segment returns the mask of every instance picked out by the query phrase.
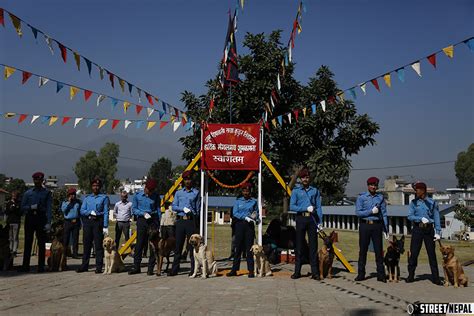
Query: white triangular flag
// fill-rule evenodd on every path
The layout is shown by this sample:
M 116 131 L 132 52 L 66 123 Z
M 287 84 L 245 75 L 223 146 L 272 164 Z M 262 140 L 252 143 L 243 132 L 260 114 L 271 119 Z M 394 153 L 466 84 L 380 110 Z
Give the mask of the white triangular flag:
M 173 125 L 173 132 L 177 132 L 176 131 L 180 125 L 182 123 L 180 122 L 174 122 Z
M 102 95 L 99 95 L 97 99 L 96 105 L 99 106 L 100 103 L 104 100 L 105 100 L 106 96 Z
M 125 120 L 124 123 L 124 129 L 127 129 L 128 127 L 132 122 L 129 120 Z
M 359 84 L 359 86 L 363 92 L 365 96 L 366 94 L 366 83 L 363 83 Z
M 320 102 L 323 112 L 327 111 L 326 110 L 326 102 L 327 101 L 323 100 Z
M 50 79 L 46 78 L 40 76 L 39 79 L 39 87 L 41 87 L 46 84 L 49 80 Z
M 291 43 L 288 47 L 288 59 L 290 63 L 292 60 L 292 52 Z
M 272 96 L 270 96 L 270 99 L 272 107 L 273 109 L 275 106 L 275 104 L 274 104 Z
M 79 123 L 79 122 L 83 120 L 83 118 L 75 118 L 74 127 L 75 129 L 76 127 Z
M 45 36 L 45 40 L 50 50 L 52 55 L 54 55 L 54 51 L 52 47 L 51 38 L 47 35 L 45 33 L 44 38 Z
M 193 122 L 191 122 L 191 127 L 193 127 L 195 123 Z
M 287 114 L 289 121 L 290 125 L 291 123 L 291 112 Z
M 39 115 L 33 115 L 32 117 L 31 124 L 33 124 L 39 117 Z
M 152 114 L 153 114 L 154 110 L 153 108 L 147 108 L 147 114 L 149 118 Z
M 421 73 L 420 62 L 418 61 L 412 64 L 411 65 L 411 66 L 416 73 L 421 77 L 422 76 Z
M 281 86 L 280 77 L 278 73 L 277 78 L 277 86 L 278 90 L 281 90 Z

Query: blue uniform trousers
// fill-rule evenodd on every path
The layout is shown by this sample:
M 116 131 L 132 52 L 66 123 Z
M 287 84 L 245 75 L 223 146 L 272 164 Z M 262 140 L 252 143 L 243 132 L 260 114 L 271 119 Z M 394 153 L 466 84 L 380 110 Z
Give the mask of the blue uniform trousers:
M 306 233 L 308 234 L 309 248 L 309 257 L 312 275 L 316 275 L 319 276 L 319 261 L 317 253 L 318 246 L 318 242 L 317 227 L 313 217 L 313 215 L 307 217 L 297 214 L 296 219 L 296 242 L 295 249 L 296 253 L 295 264 L 295 274 L 300 274 L 303 258 L 303 246 Z
M 385 273 L 383 263 L 383 249 L 382 238 L 383 226 L 382 222 L 376 222 L 372 224 L 364 223 L 362 219 L 359 225 L 359 249 L 358 272 L 358 276 L 365 277 L 366 270 L 365 269 L 367 257 L 367 253 L 369 246 L 370 240 L 372 240 L 376 259 L 377 275 L 379 277 L 385 277 Z
M 45 265 L 45 246 L 47 235 L 44 228 L 47 222 L 46 214 L 39 212 L 35 214 L 27 214 L 25 218 L 24 230 L 25 232 L 24 251 L 23 264 L 23 268 L 29 269 L 30 265 L 31 254 L 34 234 L 35 234 L 38 242 L 38 268 L 43 269 Z
M 82 260 L 82 264 L 81 268 L 87 270 L 89 266 L 89 262 L 91 253 L 92 244 L 94 243 L 94 245 L 96 256 L 96 270 L 102 270 L 103 264 L 104 253 L 103 244 L 103 237 L 104 239 L 103 230 L 103 216 L 96 216 L 95 219 L 87 217 L 82 217 L 83 223 L 83 245 L 84 251 Z
M 410 275 L 414 276 L 417 265 L 418 258 L 421 248 L 423 241 L 428 255 L 432 276 L 435 280 L 439 279 L 439 273 L 435 251 L 434 233 L 434 229 L 432 225 L 427 228 L 422 228 L 415 225 L 412 230 L 411 242 L 410 247 L 410 256 L 408 260 L 408 271 Z
M 134 266 L 136 270 L 140 270 L 140 266 L 142 259 L 143 252 L 144 246 L 148 244 L 149 228 L 150 230 L 151 225 L 154 225 L 153 218 L 148 219 L 148 220 L 143 217 L 137 217 L 137 240 L 134 252 Z M 156 262 L 156 258 L 154 254 L 149 256 L 148 265 L 148 271 L 153 273 L 154 266 Z
M 194 256 L 192 255 L 193 247 L 189 243 L 189 239 L 192 234 L 196 233 L 196 226 L 195 219 L 194 217 L 190 219 L 177 219 L 176 224 L 176 245 L 174 258 L 171 273 L 173 274 L 177 274 L 179 269 L 179 264 L 181 259 L 183 247 L 186 240 L 188 241 L 187 248 L 188 254 L 191 254 L 191 274 L 194 270 Z
M 240 268 L 240 261 L 242 252 L 245 251 L 246 255 L 247 264 L 247 268 L 250 274 L 254 274 L 254 261 L 253 256 L 250 250 L 254 242 L 255 236 L 255 228 L 254 223 L 249 223 L 244 220 L 236 219 L 234 217 L 233 221 L 235 221 L 235 252 L 234 256 L 233 261 L 232 271 L 238 271 Z

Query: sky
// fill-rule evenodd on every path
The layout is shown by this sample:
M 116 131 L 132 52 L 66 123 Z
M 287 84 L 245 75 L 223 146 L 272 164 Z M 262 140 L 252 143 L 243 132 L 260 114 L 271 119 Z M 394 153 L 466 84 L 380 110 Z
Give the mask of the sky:
M 452 161 L 474 141 L 474 53 L 464 44 L 455 47 L 452 60 L 442 53 L 437 54 L 437 69 L 433 68 L 425 58 L 431 54 L 474 35 L 474 2 L 467 0 L 442 1 L 424 0 L 415 1 L 355 0 L 305 0 L 307 11 L 303 14 L 302 33 L 297 36 L 292 56 L 296 64 L 295 78 L 305 84 L 321 65 L 327 65 L 334 72 L 339 88 L 346 89 L 415 61 L 421 60 L 421 79 L 411 68 L 406 68 L 406 80 L 402 84 L 392 74 L 392 87 L 388 88 L 379 78 L 380 93 L 368 83 L 366 97 L 357 89 L 356 107 L 359 113 L 368 115 L 381 126 L 375 145 L 364 148 L 352 160 L 353 167 L 346 192 L 350 197 L 366 189 L 365 180 L 370 176 L 377 176 L 382 180 L 391 175 L 399 175 L 410 181 L 421 180 L 438 190 L 457 185 L 453 163 L 403 168 L 389 167 Z M 222 55 L 229 9 L 235 7 L 235 1 L 150 1 L 103 0 L 57 1 L 16 0 L 2 2 L 2 7 L 30 24 L 128 81 L 182 110 L 181 93 L 186 90 L 198 95 L 205 92 L 205 82 L 217 73 L 217 65 Z M 110 124 L 98 130 L 83 123 L 74 128 L 71 122 L 62 127 L 59 122 L 51 127 L 38 121 L 32 125 L 30 116 L 26 121 L 0 119 L 0 173 L 30 181 L 30 175 L 37 170 L 59 177 L 61 182 L 75 182 L 73 166 L 85 152 L 54 145 L 50 143 L 86 150 L 97 150 L 110 140 L 120 144 L 119 177 L 140 178 L 159 157 L 166 156 L 176 165 L 185 163 L 181 160 L 182 147 L 177 139 L 188 134 L 182 127 L 173 133 L 170 124 L 161 130 L 157 125 L 149 131 L 131 126 L 125 131 L 121 125 L 112 131 Z M 89 79 L 84 62 L 79 73 L 70 54 L 65 65 L 55 44 L 53 56 L 41 35 L 36 42 L 30 29 L 23 25 L 23 37 L 19 39 L 7 14 L 4 28 L 0 27 L 0 63 L 135 103 L 138 97 L 121 93 L 117 81 L 114 91 L 106 78 L 102 82 L 94 68 Z M 94 98 L 85 103 L 82 94 L 71 101 L 66 88 L 57 93 L 53 84 L 38 88 L 38 78 L 31 78 L 25 85 L 21 85 L 21 73 L 17 71 L 7 80 L 0 80 L 0 112 L 99 118 L 146 119 L 145 111 L 137 117 L 133 108 L 125 115 L 119 104 L 114 110 L 108 100 L 96 108 Z M 298 4 L 296 0 L 247 0 L 238 20 L 237 40 L 239 54 L 247 52 L 241 45 L 245 33 L 267 33 L 281 28 L 283 43 L 288 40 Z M 156 112 L 150 119 L 158 119 Z

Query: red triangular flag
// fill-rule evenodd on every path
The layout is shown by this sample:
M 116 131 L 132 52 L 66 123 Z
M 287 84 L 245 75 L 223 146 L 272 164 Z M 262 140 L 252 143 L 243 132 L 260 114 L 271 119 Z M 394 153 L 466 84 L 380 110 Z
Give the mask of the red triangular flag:
M 371 82 L 378 91 L 380 92 L 380 90 L 378 82 L 376 78 L 374 79 L 372 79 Z
M 161 129 L 168 124 L 168 121 L 160 121 L 160 129 Z
M 2 8 L 0 8 L 0 24 L 4 25 L 2 26 L 5 27 L 4 20 L 4 9 Z
M 211 98 L 210 102 L 210 106 L 209 107 L 210 111 L 212 111 L 214 107 L 214 98 Z
M 58 43 L 58 45 L 60 49 L 62 58 L 65 63 L 66 63 L 67 59 L 67 50 L 65 46 L 64 46 L 60 43 Z
M 86 90 L 84 90 L 84 95 L 86 103 L 92 94 L 92 91 Z
M 114 88 L 114 74 L 113 74 L 108 71 L 107 72 L 109 76 L 109 79 L 111 83 L 112 88 Z
M 21 114 L 18 121 L 19 124 L 23 122 L 27 117 L 29 115 L 25 114 Z
M 64 117 L 61 123 L 61 125 L 65 125 L 70 119 L 70 117 Z
M 112 129 L 113 129 L 119 124 L 120 120 L 116 119 L 115 118 L 112 122 Z
M 136 111 L 137 115 L 139 115 L 143 108 L 144 107 L 140 105 L 136 105 Z
M 186 122 L 187 121 L 183 118 L 185 117 L 182 117 L 182 126 L 185 126 Z
M 333 96 L 329 96 L 328 99 L 329 102 L 333 104 L 335 103 L 335 97 Z
M 153 101 L 153 100 L 151 96 L 150 94 L 149 96 L 149 94 L 145 92 L 146 97 L 149 103 L 152 105 L 154 104 Z
M 297 109 L 293 111 L 296 121 L 298 121 L 299 111 L 298 109 Z
M 433 54 L 427 57 L 428 61 L 432 64 L 435 69 L 436 67 L 436 53 Z
M 28 79 L 32 76 L 32 73 L 24 71 L 23 70 L 22 77 L 22 84 L 26 83 Z

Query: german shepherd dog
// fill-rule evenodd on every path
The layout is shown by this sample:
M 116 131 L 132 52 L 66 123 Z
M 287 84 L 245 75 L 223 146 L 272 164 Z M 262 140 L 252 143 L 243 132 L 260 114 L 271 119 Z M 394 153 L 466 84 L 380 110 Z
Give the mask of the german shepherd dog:
M 13 266 L 13 256 L 11 253 L 9 239 L 9 224 L 4 227 L 0 224 L 0 271 L 5 271 L 9 270 L 14 267 Z
M 404 234 L 399 240 L 394 234 L 393 241 L 390 241 L 390 245 L 388 246 L 387 251 L 384 258 L 384 262 L 387 268 L 388 276 L 388 282 L 398 282 L 400 278 L 400 266 L 399 268 L 400 257 L 404 252 L 404 244 L 405 238 Z
M 56 228 L 53 234 L 53 239 L 50 250 L 50 255 L 47 260 L 48 270 L 53 272 L 64 271 L 67 269 L 66 249 L 63 244 L 63 229 L 59 228 Z
M 176 241 L 175 237 L 169 236 L 166 238 L 161 238 L 159 230 L 157 226 L 152 225 L 149 230 L 149 243 L 153 250 L 156 260 L 157 270 L 156 275 L 161 277 L 161 274 L 164 258 L 166 258 L 167 262 L 165 273 L 167 273 L 169 268 L 171 252 L 175 250 Z
M 318 250 L 319 263 L 320 279 L 323 280 L 325 275 L 330 279 L 332 279 L 332 267 L 335 255 L 334 251 L 333 244 L 336 240 L 338 234 L 334 231 L 332 231 L 329 236 L 325 236 L 323 240 L 324 240 L 322 247 Z

